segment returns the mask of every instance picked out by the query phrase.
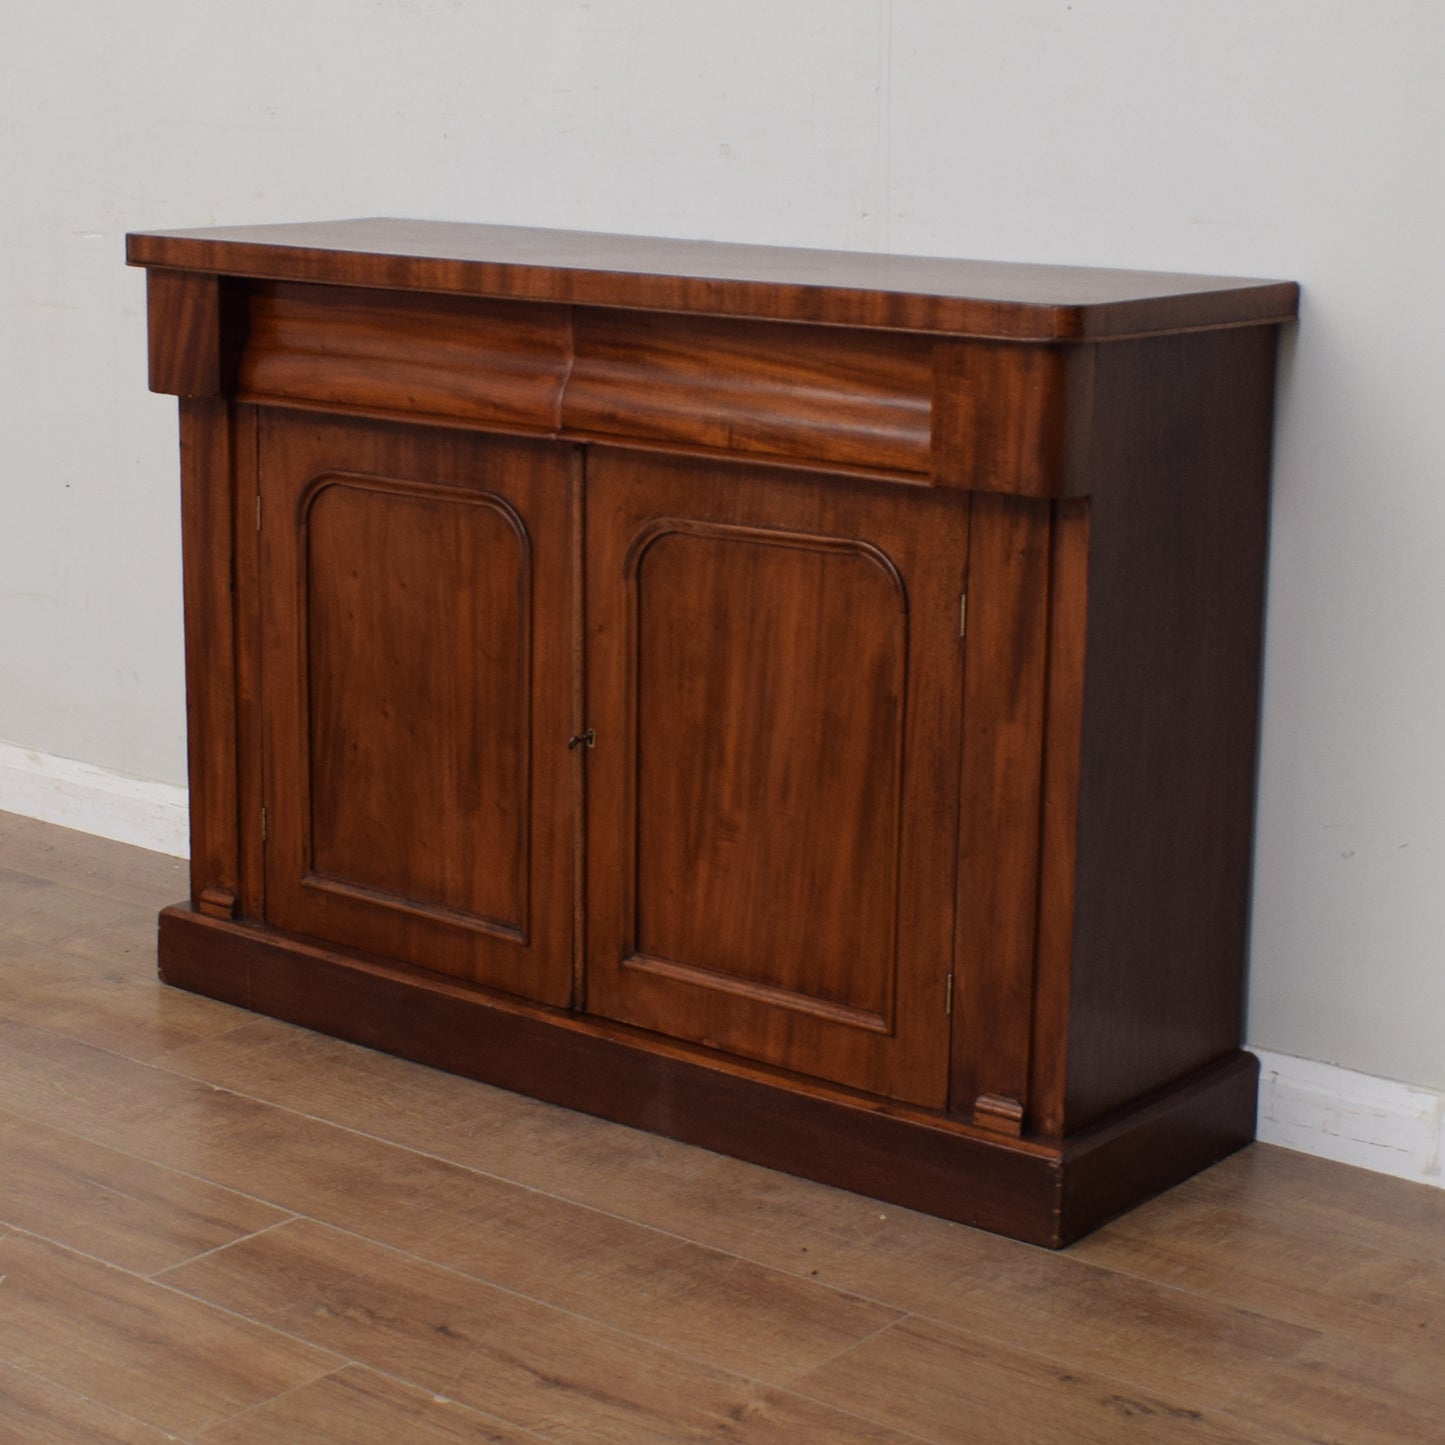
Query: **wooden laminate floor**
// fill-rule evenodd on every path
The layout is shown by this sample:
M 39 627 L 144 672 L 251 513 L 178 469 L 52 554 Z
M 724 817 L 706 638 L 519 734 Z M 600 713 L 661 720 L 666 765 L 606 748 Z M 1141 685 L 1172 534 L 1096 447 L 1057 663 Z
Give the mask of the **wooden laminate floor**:
M 8 1445 L 143 1445 L 174 1439 L 217 1445 L 731 1442 L 838 1445 L 1131 1445 L 1135 1442 L 1445 1442 L 1445 1192 L 1256 1145 L 1058 1256 L 503 1093 L 161 987 L 154 979 L 154 913 L 187 891 L 177 860 L 0 814 L 0 1441 Z

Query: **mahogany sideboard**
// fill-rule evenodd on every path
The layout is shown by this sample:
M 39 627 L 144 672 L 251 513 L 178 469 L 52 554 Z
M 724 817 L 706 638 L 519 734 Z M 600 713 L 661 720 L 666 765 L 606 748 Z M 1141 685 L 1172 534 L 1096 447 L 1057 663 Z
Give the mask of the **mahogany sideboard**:
M 1252 1139 L 1258 1064 L 1240 1048 L 1276 340 L 1298 305 L 1293 283 L 789 250 L 456 224 L 363 220 L 130 235 L 127 259 L 148 269 L 150 386 L 180 399 L 192 898 L 160 915 L 159 968 L 166 982 L 527 1094 L 1031 1242 L 1058 1247 Z

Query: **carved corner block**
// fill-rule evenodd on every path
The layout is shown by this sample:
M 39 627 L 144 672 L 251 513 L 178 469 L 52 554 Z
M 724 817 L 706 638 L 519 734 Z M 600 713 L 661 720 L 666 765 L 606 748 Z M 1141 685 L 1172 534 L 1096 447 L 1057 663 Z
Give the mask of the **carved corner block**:
M 230 920 L 237 916 L 237 896 L 232 890 L 218 885 L 210 885 L 201 890 L 197 900 L 197 911 L 209 917 Z
M 1021 1137 L 1024 1111 L 1022 1101 L 1015 1098 L 991 1094 L 982 1094 L 975 1100 L 972 1121 L 975 1126 L 1012 1137 Z

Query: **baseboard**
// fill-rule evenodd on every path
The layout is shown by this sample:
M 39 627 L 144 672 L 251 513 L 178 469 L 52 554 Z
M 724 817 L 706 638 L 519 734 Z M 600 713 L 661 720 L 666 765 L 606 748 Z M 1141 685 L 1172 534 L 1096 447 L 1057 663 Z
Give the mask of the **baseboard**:
M 1257 1136 L 1260 1141 L 1437 1187 L 1445 1185 L 1445 1093 L 1388 1080 L 1330 1065 L 1253 1048 L 1261 1063 Z
M 188 793 L 185 787 L 135 778 L 86 763 L 60 758 L 0 741 L 0 811 L 14 813 L 175 856 L 189 856 Z

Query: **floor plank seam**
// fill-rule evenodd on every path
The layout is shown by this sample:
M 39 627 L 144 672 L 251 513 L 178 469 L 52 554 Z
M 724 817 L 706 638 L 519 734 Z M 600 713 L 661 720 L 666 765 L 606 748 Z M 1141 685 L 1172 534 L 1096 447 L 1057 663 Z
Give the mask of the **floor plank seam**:
M 256 1015 L 157 982 L 150 896 L 185 891 L 185 876 L 148 878 L 125 844 L 28 847 L 60 834 L 0 814 L 0 916 L 0 950 L 1 1028 L 20 1107 L 0 1098 L 19 1224 L 0 1219 L 14 1264 L 8 1299 L 53 1342 L 41 1351 L 15 1332 L 4 1356 L 22 1421 L 178 1442 L 244 1437 L 333 1439 L 318 1421 L 373 1408 L 399 1445 L 415 1430 L 551 1445 L 558 1439 L 651 1440 L 876 1440 L 955 1445 L 963 1438 L 1049 1439 L 1265 1442 L 1435 1440 L 1445 1389 L 1433 1359 L 1444 1274 L 1406 1280 L 1398 1259 L 1434 1269 L 1444 1215 L 1394 1204 L 1395 1194 L 1365 1191 L 1341 1165 L 1274 1162 L 1269 1149 L 1241 1169 L 1220 1168 L 1134 1230 L 1101 1231 L 1102 1254 L 979 1247 L 980 1232 L 889 1209 L 889 1226 L 866 1228 L 847 1191 L 703 1170 L 668 1144 L 646 1155 L 611 1137 L 508 1107 L 506 1090 L 432 1087 L 433 1068 L 410 1077 L 366 1068 L 362 1044 L 290 1054 L 286 1035 L 240 1036 Z M 186 1350 L 188 1339 L 213 1340 L 236 1362 L 290 1360 L 243 1391 L 197 1385 L 203 1406 L 177 1415 L 167 1401 L 169 1359 L 190 1360 L 180 1388 L 211 1379 L 213 1351 Z M 431 1180 L 444 1211 L 421 1227 L 404 1211 L 361 1208 L 350 1196 L 375 1169 L 378 1181 Z M 587 1370 L 558 1369 L 568 1414 L 553 1419 L 544 1389 L 556 1350 L 498 1336 L 495 1316 L 546 1326 L 548 1341 L 584 1342 Z M 130 1341 L 153 1315 L 179 1353 L 157 1354 Z M 1200 1225 L 1190 1254 L 1154 1242 L 1179 1218 Z M 134 1391 L 90 1365 L 90 1351 L 150 1381 Z M 518 1221 L 512 1244 L 461 1239 L 497 1219 Z M 330 1058 L 345 1072 L 318 1098 L 306 1080 Z M 219 1264 L 205 1262 L 290 1227 L 298 1233 Z M 1321 1263 L 1374 1240 L 1344 1279 Z M 403 1090 L 407 1119 L 366 1102 L 389 1099 L 388 1084 Z M 1227 1230 L 1199 1211 L 1221 1200 L 1237 1211 Z M 1340 1217 L 1291 1208 L 1323 1191 Z M 612 1238 L 623 1256 L 615 1269 L 588 1265 Z M 612 1387 L 611 1369 L 635 1358 L 636 1385 Z M 356 1303 L 345 1329 L 310 1314 Z M 460 1401 L 409 1375 L 455 1380 Z M 259 1097 L 249 1086 L 289 1092 L 301 1108 Z M 446 1322 L 464 1337 L 446 1346 L 427 1329 Z M 1287 1219 L 1299 1253 L 1273 1248 Z M 109 858 L 135 882 L 104 883 Z M 247 1085 L 228 1088 L 187 1069 L 191 1066 Z M 68 931 L 65 945 L 21 935 Z M 113 1386 L 124 1410 L 90 1394 Z M 1036 1388 L 1035 1415 L 1014 1412 Z M 412 1124 L 427 1148 L 396 1136 Z M 505 1135 L 494 1149 L 474 1126 Z M 311 1277 L 312 1254 L 333 1272 Z M 478 1168 L 448 1150 L 501 1166 Z
M 798 1269 L 788 1269 L 733 1250 L 728 1250 L 617 1212 L 603 1209 L 578 1199 L 511 1179 L 506 1176 L 470 1166 L 430 1150 L 418 1149 L 388 1137 L 287 1106 L 238 1089 L 227 1088 L 158 1061 L 142 1061 L 84 1041 L 79 1041 L 84 1047 L 93 1048 L 141 1068 L 153 1069 L 158 1073 L 181 1079 L 218 1093 L 223 1093 L 295 1118 L 300 1119 L 421 1158 L 500 1184 L 584 1210 L 591 1214 L 649 1232 L 658 1237 L 708 1250 L 717 1255 L 735 1260 L 812 1285 L 836 1295 L 841 1295 L 904 1313 L 916 1313 L 895 1302 L 842 1285 L 826 1283 L 804 1274 Z M 1103 1274 L 1110 1274 L 1143 1282 L 1186 1298 L 1201 1300 L 1279 1324 L 1291 1323 L 1232 1305 L 1222 1305 L 1211 1297 L 1186 1288 L 1134 1275 L 1082 1259 L 1071 1260 L 1066 1253 L 1058 1257 L 1061 1264 L 1068 1260 L 1074 1267 L 1081 1267 Z M 312 1218 L 288 1204 L 244 1192 L 200 1175 L 188 1175 L 201 1182 L 236 1193 L 303 1218 Z M 358 1233 L 358 1237 L 394 1250 L 396 1245 Z M 160 1160 L 134 1156 L 166 1169 L 172 1167 Z M 404 1250 L 400 1252 L 428 1263 L 438 1264 L 421 1256 L 411 1256 Z M 534 1298 L 521 1291 L 510 1291 L 525 1299 Z M 57 1033 L 40 1026 L 25 1024 L 49 1033 Z M 469 1279 L 480 1278 L 458 1270 Z M 329 1221 L 317 1220 L 317 1222 L 329 1225 Z M 91 1138 L 88 1142 L 103 1142 Z M 942 1324 L 947 1322 L 934 1320 L 932 1322 Z M 1298 1328 L 1310 1328 L 1306 1326 L 1292 1326 Z M 355 1049 L 363 1046 L 349 1045 Z M 920 1318 L 932 1318 L 921 1314 Z
M 775 1381 L 748 1375 L 700 1355 L 694 1354 L 600 1317 L 499 1282 L 452 1264 L 426 1256 L 352 1229 L 311 1216 L 299 1214 L 298 1218 L 400 1257 L 408 1261 L 521 1300 L 589 1326 L 599 1327 L 617 1336 L 667 1353 L 680 1360 L 770 1388 L 791 1389 L 783 1380 Z M 906 1317 L 906 1312 L 896 1306 L 885 1306 L 899 1316 L 881 1328 L 890 1328 Z M 856 1297 L 845 1291 L 831 1290 L 851 1298 Z M 813 1363 L 808 1369 L 819 1367 Z
M 1318 1326 L 1274 1315 L 1241 1303 L 1149 1275 L 1086 1260 L 1072 1260 L 1072 1264 L 1086 1266 L 1100 1274 L 1110 1276 L 1182 1298 L 1201 1302 L 1214 1308 L 1268 1324 L 1306 1332 L 1318 1340 L 1327 1333 Z M 921 1312 L 915 1311 L 919 1318 L 948 1327 L 947 1322 Z
M 1171 1290 L 1250 1317 L 1272 1323 L 1309 1331 L 1318 1338 L 1323 1338 L 1330 1334 L 1328 1330 L 1308 1320 L 1266 1313 L 1238 1300 L 1223 1297 L 1218 1294 L 1163 1280 L 1154 1275 L 1131 1269 L 1125 1264 L 1100 1265 L 1091 1263 L 1093 1267 L 1125 1279 L 1160 1289 Z
M 548 1445 L 546 1438 L 517 1423 L 476 1408 L 463 1402 L 439 1396 L 427 1386 L 360 1361 L 347 1359 L 341 1366 L 313 1379 L 289 1388 L 277 1395 L 248 1407 L 223 1421 L 213 1422 L 190 1437 L 190 1445 L 205 1445 L 206 1435 L 219 1427 L 239 1424 L 248 1415 L 273 1408 L 281 1401 L 299 1392 L 311 1389 L 328 1380 L 338 1379 L 351 1370 L 358 1370 L 423 1395 L 432 1403 L 450 1406 L 474 1417 L 491 1429 L 503 1430 L 513 1434 L 521 1445 L 534 1441 L 539 1445 Z M 397 1445 L 407 1445 L 402 1439 Z
M 921 1445 L 950 1445 L 950 1442 L 931 1436 L 924 1436 L 905 1429 L 892 1420 L 884 1420 L 867 1415 L 799 1387 L 800 1382 L 892 1330 L 899 1328 L 915 1317 L 910 1313 L 904 1313 L 897 1319 L 887 1322 L 825 1359 L 809 1364 L 783 1384 L 773 1387 L 799 1400 L 818 1405 L 868 1425 L 881 1425 L 908 1439 L 919 1441 Z
M 162 1276 L 172 1271 L 192 1265 L 240 1244 L 248 1243 L 268 1233 L 305 1217 L 292 1211 L 287 1218 L 274 1221 L 258 1229 L 243 1234 L 182 1260 L 177 1261 L 154 1272 L 147 1277 L 154 1280 L 160 1280 Z
M 1115 1274 L 1122 1278 L 1190 1299 L 1258 1321 L 1307 1334 L 1312 1337 L 1310 1343 L 1314 1343 L 1325 1337 L 1326 1332 L 1315 1326 L 1300 1324 L 1261 1312 L 1218 1300 L 1212 1296 L 1191 1292 L 1145 1276 L 1133 1276 L 1095 1266 L 1101 1272 Z M 923 1311 L 910 1311 L 919 1320 L 948 1330 L 959 1330 L 960 1326 Z M 989 1335 L 979 1337 L 1005 1345 L 1008 1341 Z
M 835 1294 L 841 1294 L 896 1310 L 903 1307 L 870 1297 L 843 1286 L 829 1284 L 805 1274 L 764 1261 L 619 1212 L 602 1208 L 585 1200 L 536 1186 L 447 1157 L 434 1151 L 417 1148 L 392 1138 L 301 1110 L 240 1090 L 218 1085 L 178 1068 L 169 1067 L 159 1061 L 129 1061 L 288 1115 L 463 1172 L 485 1180 L 575 1208 L 602 1219 L 614 1221 L 670 1241 L 708 1250 L 712 1254 L 792 1278 Z M 278 1208 L 291 1208 L 272 1200 L 262 1200 Z
M 1182 1400 L 1165 1400 L 1155 1386 L 1141 1381 L 1124 1379 L 1097 1368 L 1036 1351 L 1009 1341 L 981 1335 L 956 1325 L 948 1325 L 921 1315 L 908 1317 L 936 1325 L 981 1346 L 999 1346 L 1009 1354 L 1023 1356 L 1049 1368 L 1064 1378 L 1085 1378 L 1096 1385 L 1116 1389 L 1115 1400 L 1137 1402 L 1140 1395 L 1145 1396 L 1170 1409 L 1184 1409 L 1198 1416 L 1201 1424 L 1212 1418 L 1206 1413 L 1213 1410 L 1215 1421 L 1237 1396 L 1204 1399 L 1193 1405 L 1185 1405 Z M 822 1395 L 811 1393 L 796 1386 L 789 1387 L 793 1394 L 831 1409 L 842 1408 Z M 897 1429 L 893 1422 L 878 1416 L 860 1416 L 869 1423 Z M 834 1363 L 865 1343 L 861 1341 L 832 1358 L 828 1363 Z M 905 1323 L 898 1321 L 871 1335 L 870 1339 Z M 951 1445 L 951 1441 L 930 1441 L 930 1445 Z
M 55 1380 L 26 1366 L 20 1366 L 6 1359 L 4 1366 L 23 1376 L 28 1376 L 54 1389 L 138 1427 L 151 1431 L 168 1440 L 185 1442 L 186 1437 L 175 1434 L 164 1427 L 144 1419 L 64 1383 Z
M 902 1326 L 915 1316 L 910 1312 L 905 1311 L 896 1318 L 880 1325 L 860 1338 L 844 1346 L 834 1353 L 823 1359 L 815 1361 L 799 1370 L 782 1388 L 794 1389 L 793 1382 L 824 1368 L 887 1333 Z M 889 1306 L 896 1309 L 901 1307 Z
M 693 1356 L 672 1347 L 555 1305 L 545 1305 L 549 1309 L 553 1309 L 585 1324 L 602 1324 L 603 1328 L 689 1363 L 701 1366 L 736 1383 L 740 1387 L 753 1387 L 777 1396 L 785 1396 L 797 1401 L 820 1406 L 832 1413 L 860 1424 L 875 1425 L 881 1423 L 849 1408 L 800 1392 L 790 1384 L 774 1382 L 744 1373 L 698 1356 Z M 439 1402 L 455 1403 L 489 1417 L 489 1412 L 476 1411 L 476 1407 L 452 1399 L 447 1393 L 452 1383 L 462 1375 L 477 1352 L 473 1351 L 434 1393 Z M 948 1445 L 948 1442 L 907 1430 L 889 1422 L 883 1422 L 902 1439 L 914 1441 L 919 1445 Z M 433 1388 L 376 1366 L 362 1363 L 361 1367 L 388 1378 L 431 1392 Z M 505 1417 L 495 1417 L 507 1424 L 528 1428 Z M 810 1370 L 821 1367 L 821 1363 L 806 1367 Z M 866 1338 L 871 1338 L 881 1331 L 874 1331 Z
M 919 1322 L 964 1338 L 986 1347 L 996 1347 L 1008 1352 L 1020 1354 L 1069 1374 L 1085 1373 L 1091 1378 L 1127 1391 L 1154 1394 L 1159 1387 L 1149 1381 L 1127 1378 L 1076 1359 L 1070 1360 L 1056 1353 L 1023 1345 L 1000 1335 L 960 1325 L 916 1310 L 911 1317 Z M 1301 1326 L 1253 1311 L 1241 1311 L 1252 1318 L 1306 1333 L 1312 1337 L 1290 1356 L 1271 1360 L 1272 1366 L 1285 1367 L 1292 1363 L 1306 1345 L 1313 1346 L 1326 1338 L 1325 1332 L 1309 1326 Z M 1218 1396 L 1211 1392 L 1203 1404 L 1216 1410 L 1224 1408 L 1233 1396 Z M 1232 1383 L 1227 1376 L 1221 1374 L 1221 1387 L 1227 1387 Z M 1152 1285 L 1156 1281 L 1143 1281 Z
M 486 1170 L 478 1169 L 429 1150 L 416 1149 L 393 1139 L 265 1099 L 241 1090 L 225 1088 L 159 1062 L 139 1060 L 101 1046 L 79 1041 L 84 1047 L 93 1048 L 141 1068 L 153 1068 L 159 1073 L 182 1079 L 215 1092 L 228 1094 L 268 1109 L 332 1129 L 453 1168 L 484 1179 L 584 1210 L 601 1218 L 610 1219 L 673 1241 L 687 1244 L 816 1286 L 829 1292 L 863 1300 L 885 1308 L 898 1310 L 904 1308 L 891 1301 L 844 1286 L 825 1283 L 795 1270 L 786 1269 L 751 1256 L 697 1241 L 688 1236 L 612 1211 L 606 1210 L 570 1196 L 532 1186 Z M 1273 1323 L 1289 1324 L 1296 1328 L 1309 1328 L 1231 1303 L 1225 1303 L 1194 1290 L 1085 1260 L 1074 1260 L 1073 1264 L 1095 1271 L 1136 1281 L 1189 1298 L 1201 1300 Z M 263 1196 L 251 1195 L 214 1180 L 175 1169 L 179 1173 L 215 1187 L 225 1189 L 271 1207 L 285 1210 L 294 1218 L 311 1218 L 303 1212 Z M 158 1160 L 132 1155 L 158 1167 L 170 1169 L 170 1165 Z M 22 1026 L 64 1037 L 69 1036 L 35 1025 L 26 1024 Z M 372 1239 L 371 1242 L 390 1248 L 396 1247 L 383 1240 Z M 427 1263 L 438 1264 L 421 1256 L 410 1256 Z M 479 1278 L 464 1271 L 457 1271 L 469 1279 Z M 521 1291 L 512 1291 L 524 1298 L 534 1298 Z M 77 1138 L 86 1138 L 93 1143 L 104 1142 L 76 1134 Z M 370 1236 L 356 1235 L 364 1240 Z M 921 1314 L 919 1318 L 932 1318 Z M 216 1247 L 228 1248 L 229 1244 Z M 933 1320 L 941 1325 L 946 1322 Z M 1060 1256 L 1061 1264 L 1066 1256 Z
M 344 1361 L 340 1365 L 310 1380 L 301 1382 L 264 1399 L 244 1407 L 230 1415 L 210 1421 L 185 1437 L 189 1445 L 204 1441 L 206 1435 L 220 1427 L 234 1425 L 260 1410 L 273 1407 L 279 1402 L 303 1390 L 311 1388 L 323 1381 L 339 1376 L 351 1365 L 351 1361 Z
M 665 1352 L 682 1361 L 767 1388 L 798 1394 L 786 1382 L 747 1375 L 699 1355 L 694 1355 L 600 1318 L 439 1261 L 309 1215 L 295 1212 L 286 1218 L 151 1274 L 145 1274 L 29 1228 L 0 1221 L 0 1227 L 40 1242 L 144 1283 L 153 1284 L 178 1297 L 196 1303 L 342 1361 L 425 1390 L 431 1387 L 312 1341 L 163 1279 L 162 1275 L 291 1224 L 307 1222 L 386 1251 L 414 1263 L 516 1298 L 587 1325 L 598 1327 L 622 1338 Z M 899 1318 L 868 1333 L 867 1339 L 899 1323 L 906 1316 L 899 1312 Z M 819 1368 L 823 1361 L 807 1365 L 807 1369 Z
M 705 1250 L 721 1258 L 748 1265 L 791 1280 L 800 1281 L 827 1294 L 874 1304 L 901 1316 L 907 1312 L 899 1306 L 860 1295 L 855 1291 L 823 1282 L 773 1265 L 693 1240 L 687 1236 L 660 1229 L 608 1211 L 594 1209 L 542 1190 L 519 1184 L 504 1177 L 473 1169 L 433 1154 L 409 1149 L 373 1135 L 277 1105 L 234 1090 L 229 1090 L 172 1070 L 158 1068 L 157 1072 L 184 1079 L 218 1093 L 225 1093 L 298 1118 L 304 1118 L 321 1125 L 392 1147 L 401 1148 L 403 1152 L 418 1155 L 491 1181 L 514 1187 L 539 1196 L 556 1200 L 571 1207 L 585 1209 L 589 1213 L 639 1229 L 663 1239 Z M 211 1187 L 223 1189 L 269 1207 L 285 1211 L 293 1219 L 307 1219 L 369 1243 L 392 1251 L 416 1262 L 446 1271 L 462 1278 L 498 1289 L 514 1296 L 551 1309 L 563 1308 L 564 1312 L 580 1320 L 610 1328 L 616 1328 L 603 1319 L 567 1309 L 555 1303 L 506 1286 L 440 1261 L 433 1260 L 397 1246 L 392 1242 L 345 1228 L 307 1213 L 279 1200 L 235 1189 L 230 1185 L 184 1170 L 175 1169 L 164 1160 L 115 1149 L 113 1145 L 73 1130 L 62 1130 L 72 1136 L 142 1161 L 159 1168 L 166 1169 Z M 683 1355 L 695 1363 L 711 1365 L 713 1363 L 695 1356 Z M 143 1068 L 155 1067 L 133 1060 L 124 1060 Z M 222 1250 L 229 1248 L 238 1241 L 231 1241 L 215 1248 Z M 627 1330 L 632 1337 L 642 1340 L 648 1338 Z M 266 1229 L 278 1228 L 284 1221 L 276 1221 Z M 137 1278 L 151 1278 L 144 1275 L 136 1275 Z M 75 1253 L 86 1254 L 75 1249 Z M 40 1238 L 49 1238 L 36 1234 Z M 184 1295 L 185 1291 L 176 1291 Z M 175 1286 L 165 1285 L 171 1289 Z M 98 1050 L 107 1053 L 112 1051 Z
M 221 1184 L 214 1180 L 160 1159 L 118 1147 L 107 1139 L 54 1123 L 47 1119 L 20 1112 L 11 1107 L 0 1105 L 0 1114 L 38 1127 L 52 1130 L 67 1137 L 131 1160 L 172 1174 L 208 1188 L 218 1190 L 297 1218 L 309 1217 L 302 1212 L 228 1184 Z
M 1098 1275 L 1110 1275 L 1174 1295 L 1270 1324 L 1307 1332 L 1316 1339 L 1323 1338 L 1325 1332 L 1315 1326 L 1281 1318 L 1199 1291 L 1141 1274 L 1137 1274 L 1069 1256 L 1066 1251 L 1051 1256 L 1051 1261 L 1058 1267 L 1086 1268 Z M 991 1335 L 981 1335 L 923 1311 L 840 1285 L 835 1289 L 874 1304 L 902 1311 L 907 1315 L 942 1328 L 972 1335 L 981 1340 L 1008 1346 L 1007 1340 Z M 895 1320 L 887 1329 L 901 1323 Z
M 291 1332 L 253 1318 L 233 1309 L 179 1288 L 168 1282 L 105 1259 L 89 1252 L 55 1240 L 33 1230 L 9 1224 L 10 1231 L 41 1242 L 50 1247 L 123 1275 L 139 1283 L 159 1289 L 191 1304 L 198 1305 L 319 1354 L 328 1356 L 343 1363 L 361 1363 L 324 1346 L 319 1346 Z M 322 1374 L 335 1373 L 334 1367 L 327 1370 Z
M 319 1374 L 253 1404 L 234 1414 L 212 1420 L 188 1436 L 176 1436 L 156 1422 L 131 1415 L 109 1403 L 82 1394 L 65 1382 L 7 1359 L 3 1362 L 9 1367 L 43 1381 L 50 1386 L 75 1396 L 173 1440 L 203 1440 L 206 1434 L 222 1425 L 233 1423 L 245 1415 L 274 1405 L 277 1401 L 326 1379 L 341 1375 L 349 1368 L 363 1370 L 425 1394 L 439 1403 L 443 1400 L 425 1383 L 376 1366 L 278 1327 L 272 1323 L 230 1308 L 204 1296 L 181 1289 L 155 1275 L 146 1275 L 49 1237 L 36 1231 L 7 1223 L 0 1224 L 8 1233 L 0 1236 L 0 1241 L 12 1234 L 34 1239 L 66 1253 L 127 1276 L 141 1283 L 153 1285 L 191 1304 L 198 1305 L 321 1355 L 330 1356 L 336 1363 Z M 447 1398 L 445 1403 L 512 1431 L 522 1430 L 524 1440 L 544 1440 L 520 1424 Z M 304 1216 L 293 1216 L 291 1220 L 277 1222 L 246 1237 L 251 1238 Z M 229 1248 L 230 1244 L 219 1246 L 218 1250 Z

